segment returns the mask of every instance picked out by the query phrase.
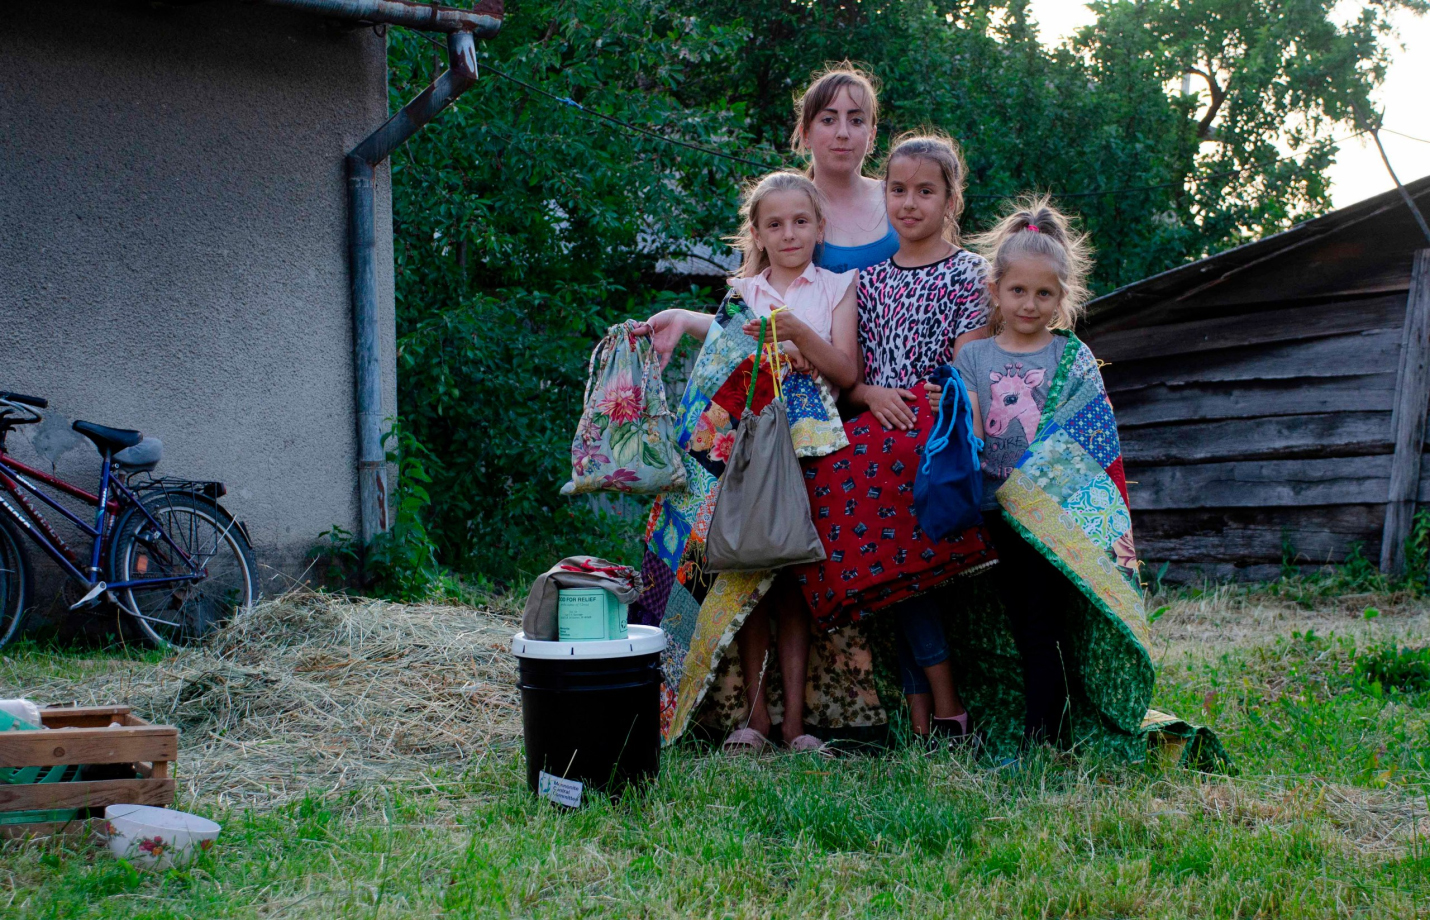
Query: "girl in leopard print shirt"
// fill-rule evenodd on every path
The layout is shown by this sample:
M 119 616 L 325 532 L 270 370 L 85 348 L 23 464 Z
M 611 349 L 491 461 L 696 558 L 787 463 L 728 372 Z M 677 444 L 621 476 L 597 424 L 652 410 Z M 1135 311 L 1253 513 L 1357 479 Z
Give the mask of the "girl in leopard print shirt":
M 863 383 L 850 398 L 857 408 L 869 408 L 885 427 L 907 429 L 914 421 L 904 402 L 913 398 L 909 388 L 929 378 L 940 365 L 951 363 L 958 348 L 967 340 L 986 337 L 989 299 L 987 260 L 959 245 L 958 220 L 962 212 L 964 166 L 955 144 L 944 136 L 906 136 L 900 139 L 884 164 L 887 213 L 901 240 L 895 256 L 862 272 L 857 297 L 859 342 L 862 353 Z
M 901 241 L 895 256 L 861 273 L 857 297 L 859 338 L 863 380 L 848 393 L 848 402 L 857 410 L 868 409 L 885 428 L 907 430 L 915 420 L 906 402 L 915 398 L 910 388 L 931 377 L 937 367 L 952 362 L 959 347 L 971 339 L 987 337 L 989 263 L 959 245 L 958 220 L 963 208 L 964 165 L 955 142 L 944 136 L 906 135 L 897 142 L 884 164 L 886 211 Z M 912 726 L 917 735 L 947 736 L 956 741 L 970 738 L 969 718 L 954 687 L 949 646 L 942 626 L 940 590 L 904 601 L 894 607 L 902 684 L 910 705 Z

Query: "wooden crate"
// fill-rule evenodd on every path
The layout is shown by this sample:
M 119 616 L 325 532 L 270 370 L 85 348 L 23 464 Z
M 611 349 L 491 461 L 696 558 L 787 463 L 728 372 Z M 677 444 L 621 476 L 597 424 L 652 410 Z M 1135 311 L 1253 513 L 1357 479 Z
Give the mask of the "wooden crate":
M 132 766 L 137 778 L 74 782 L 22 784 L 0 784 L 0 813 L 57 809 L 95 809 L 100 816 L 104 807 L 115 803 L 166 806 L 173 803 L 175 787 L 170 765 L 176 759 L 178 731 L 175 727 L 151 725 L 133 714 L 128 706 L 51 708 L 41 710 L 42 723 L 48 730 L 0 732 L 0 768 L 71 764 Z M 0 825 L 0 837 L 45 836 L 65 828 L 64 822 Z M 123 727 L 109 727 L 116 720 Z

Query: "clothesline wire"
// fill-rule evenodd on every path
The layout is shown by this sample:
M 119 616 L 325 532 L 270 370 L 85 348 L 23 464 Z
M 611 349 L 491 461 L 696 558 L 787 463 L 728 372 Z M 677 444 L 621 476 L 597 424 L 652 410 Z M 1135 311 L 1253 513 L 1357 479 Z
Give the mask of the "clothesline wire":
M 648 128 L 631 123 L 588 107 L 566 96 L 562 96 L 501 71 L 484 60 L 481 66 L 501 78 L 551 99 L 583 114 L 645 137 L 711 156 L 769 171 L 788 168 L 784 165 L 773 165 L 726 152 L 715 148 L 670 137 Z M 1184 181 L 1090 191 L 1053 193 L 1055 198 L 1087 198 L 1148 192 L 1183 187 Z M 1253 164 L 1229 170 L 1189 177 L 1189 181 L 1204 182 L 1224 178 L 1294 159 L 1297 154 L 1292 153 L 1263 164 Z M 966 194 L 965 199 L 990 200 L 1003 200 L 1011 195 L 983 194 Z M 1366 134 L 1367 130 L 1359 130 L 1344 137 L 1332 139 L 1330 143 L 1339 144 Z M 1386 129 L 1381 129 L 1423 143 L 1430 142 Z M 432 37 L 421 35 L 438 47 L 446 47 Z
M 504 79 L 550 98 L 564 105 L 574 108 L 582 113 L 650 138 L 698 152 L 755 167 L 765 171 L 786 168 L 782 166 L 774 166 L 705 146 L 669 137 L 644 127 L 638 126 L 585 106 L 569 97 L 557 95 L 540 87 L 502 72 L 488 63 L 483 63 L 485 69 Z
M 1430 140 L 1417 137 L 1393 130 L 1382 126 L 1379 130 L 1383 132 L 1392 134 L 1405 139 L 1426 144 L 1430 144 Z
M 721 151 L 717 149 L 669 137 L 647 128 L 633 124 L 585 106 L 569 97 L 556 94 L 541 87 L 508 74 L 483 61 L 481 67 L 508 81 L 549 98 L 589 116 L 596 118 L 643 136 L 698 152 L 769 171 L 783 168 Z M 425 33 L 417 33 L 436 46 L 446 48 L 443 44 Z

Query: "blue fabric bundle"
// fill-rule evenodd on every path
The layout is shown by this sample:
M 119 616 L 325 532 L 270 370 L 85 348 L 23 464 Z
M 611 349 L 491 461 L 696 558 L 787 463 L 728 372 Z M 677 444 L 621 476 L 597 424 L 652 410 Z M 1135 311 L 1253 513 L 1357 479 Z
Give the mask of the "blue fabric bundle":
M 931 381 L 943 387 L 938 417 L 928 440 L 914 482 L 914 508 L 920 527 L 932 539 L 938 540 L 982 523 L 981 511 L 983 484 L 979 456 L 984 444 L 973 432 L 971 401 L 961 376 L 950 365 L 943 365 L 935 373 Z

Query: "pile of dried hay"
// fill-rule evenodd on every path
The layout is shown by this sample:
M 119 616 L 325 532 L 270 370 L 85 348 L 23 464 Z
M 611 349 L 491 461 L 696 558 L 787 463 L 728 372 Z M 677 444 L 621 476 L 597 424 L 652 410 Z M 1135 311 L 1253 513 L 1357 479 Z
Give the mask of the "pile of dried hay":
M 152 665 L 123 660 L 101 674 L 29 688 L 35 698 L 57 703 L 128 703 L 145 718 L 181 728 L 178 774 L 181 799 L 222 806 L 271 806 L 303 797 L 413 778 L 436 766 L 460 771 L 479 755 L 520 743 L 520 712 L 509 640 L 520 624 L 514 612 L 487 608 L 416 605 L 303 593 L 268 601 L 202 649 L 190 649 Z

